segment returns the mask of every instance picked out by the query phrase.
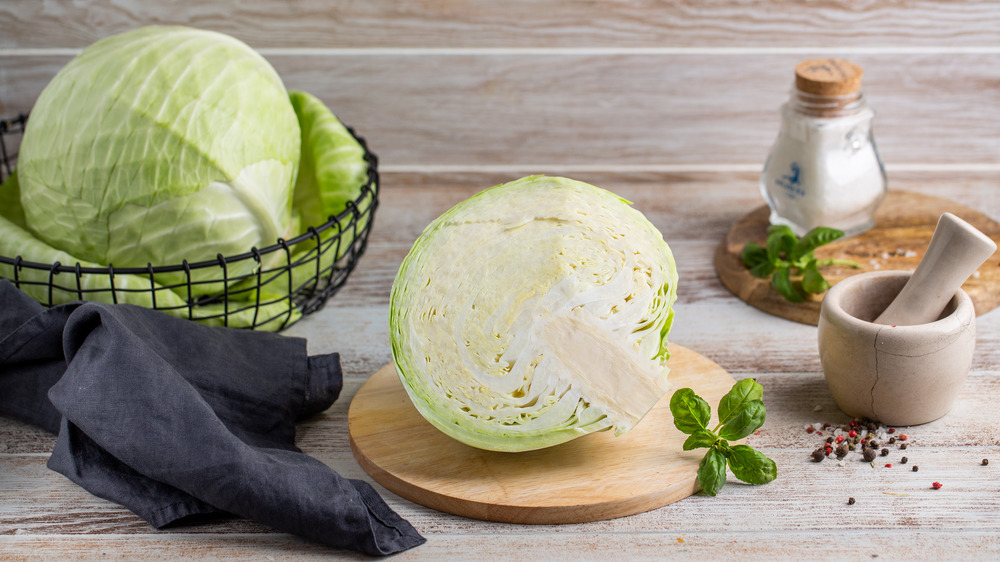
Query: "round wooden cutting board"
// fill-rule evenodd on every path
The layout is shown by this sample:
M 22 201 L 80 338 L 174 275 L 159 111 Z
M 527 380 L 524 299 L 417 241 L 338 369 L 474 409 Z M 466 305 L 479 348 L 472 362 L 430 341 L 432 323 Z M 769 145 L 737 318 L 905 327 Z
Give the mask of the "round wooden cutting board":
M 472 448 L 445 435 L 424 419 L 413 406 L 391 364 L 377 371 L 359 390 L 350 404 L 348 419 L 351 449 L 363 469 L 376 481 L 402 497 L 431 508 L 471 518 L 513 523 L 550 524 L 596 521 L 648 511 L 680 500 L 698 491 L 697 470 L 705 449 L 686 452 L 681 449 L 686 436 L 673 426 L 668 392 L 634 429 L 616 438 L 611 431 L 591 434 L 551 448 L 519 453 L 502 453 Z M 690 386 L 714 408 L 735 382 L 723 368 L 697 353 L 677 345 L 671 346 L 670 380 L 674 390 Z
M 875 216 L 876 226 L 860 235 L 835 241 L 816 250 L 815 255 L 820 260 L 830 258 L 851 260 L 861 265 L 860 270 L 842 266 L 821 267 L 821 273 L 832 285 L 843 279 L 859 273 L 877 270 L 915 270 L 926 250 L 940 216 L 943 212 L 950 212 L 970 223 L 1000 244 L 1000 224 L 978 211 L 948 200 L 916 193 L 890 190 Z M 769 208 L 765 205 L 754 210 L 735 224 L 718 248 L 715 258 L 716 271 L 723 285 L 745 302 L 768 313 L 802 323 L 817 325 L 823 295 L 811 295 L 803 303 L 790 303 L 770 286 L 770 280 L 752 277 L 739 256 L 745 244 L 752 241 L 764 246 L 769 224 Z M 1000 253 L 996 253 L 962 286 L 973 301 L 977 314 L 984 314 L 1000 305 Z

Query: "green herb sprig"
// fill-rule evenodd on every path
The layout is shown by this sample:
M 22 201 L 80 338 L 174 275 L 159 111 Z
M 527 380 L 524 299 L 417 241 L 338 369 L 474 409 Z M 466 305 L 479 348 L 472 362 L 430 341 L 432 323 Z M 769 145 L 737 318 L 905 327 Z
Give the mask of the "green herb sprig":
M 794 303 L 803 302 L 806 296 L 802 293 L 817 294 L 826 291 L 831 286 L 819 271 L 819 267 L 831 265 L 842 265 L 860 269 L 860 264 L 852 261 L 833 259 L 817 260 L 814 255 L 814 250 L 821 246 L 844 236 L 844 231 L 827 227 L 817 227 L 811 230 L 801 238 L 797 237 L 788 225 L 770 225 L 765 248 L 751 241 L 745 245 L 741 253 L 741 259 L 752 275 L 761 278 L 771 277 L 771 285 L 787 300 Z M 792 275 L 793 268 L 801 277 L 801 291 L 793 284 Z
M 773 460 L 746 444 L 730 445 L 729 441 L 739 440 L 758 430 L 765 421 L 766 409 L 762 400 L 763 388 L 754 379 L 742 379 L 721 399 L 718 408 L 718 425 L 712 430 L 707 429 L 711 414 L 710 405 L 690 388 L 682 388 L 674 393 L 670 401 L 670 407 L 676 428 L 689 436 L 683 444 L 684 451 L 702 448 L 709 449 L 700 464 L 697 476 L 703 491 L 712 497 L 725 485 L 727 465 L 737 478 L 750 484 L 763 484 L 773 481 L 777 475 L 777 469 Z

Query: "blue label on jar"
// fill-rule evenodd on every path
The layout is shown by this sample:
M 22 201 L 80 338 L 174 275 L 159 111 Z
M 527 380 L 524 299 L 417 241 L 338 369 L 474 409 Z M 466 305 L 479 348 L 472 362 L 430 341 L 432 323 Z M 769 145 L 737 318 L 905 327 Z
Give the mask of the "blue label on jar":
M 789 167 L 789 173 L 782 175 L 775 179 L 775 184 L 784 190 L 786 196 L 790 199 L 794 200 L 805 195 L 805 190 L 802 188 L 800 178 L 800 165 L 796 162 L 792 162 Z

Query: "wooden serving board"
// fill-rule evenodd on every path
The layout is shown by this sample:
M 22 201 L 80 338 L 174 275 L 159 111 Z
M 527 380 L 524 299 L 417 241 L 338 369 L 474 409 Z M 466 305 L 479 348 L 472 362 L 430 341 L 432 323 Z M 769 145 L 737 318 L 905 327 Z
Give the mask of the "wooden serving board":
M 950 212 L 970 223 L 1000 244 L 1000 224 L 982 213 L 960 204 L 944 199 L 916 193 L 890 190 L 875 216 L 876 226 L 860 235 L 835 241 L 816 250 L 817 259 L 835 258 L 855 261 L 862 266 L 859 270 L 843 266 L 827 266 L 820 271 L 832 285 L 843 279 L 859 273 L 877 270 L 915 270 L 926 250 L 940 216 L 943 212 Z M 803 303 L 792 303 L 786 300 L 770 286 L 770 280 L 752 277 L 739 256 L 745 244 L 752 241 L 764 246 L 769 224 L 769 208 L 765 205 L 752 211 L 734 225 L 718 248 L 715 258 L 716 272 L 723 285 L 745 302 L 768 313 L 802 323 L 817 325 L 823 295 L 812 295 Z M 977 314 L 984 314 L 1000 305 L 1000 253 L 996 253 L 962 286 L 973 301 Z
M 609 519 L 656 509 L 698 492 L 697 470 L 706 450 L 682 451 L 686 436 L 674 427 L 669 407 L 669 391 L 634 429 L 616 438 L 611 431 L 591 434 L 554 447 L 519 453 L 502 453 L 472 448 L 445 435 L 424 419 L 413 406 L 391 364 L 377 371 L 359 390 L 350 404 L 348 419 L 351 449 L 361 466 L 376 481 L 402 497 L 437 510 L 477 519 L 526 524 L 559 524 Z M 674 389 L 691 387 L 714 407 L 736 382 L 722 367 L 697 353 L 676 345 L 672 346 L 669 379 Z

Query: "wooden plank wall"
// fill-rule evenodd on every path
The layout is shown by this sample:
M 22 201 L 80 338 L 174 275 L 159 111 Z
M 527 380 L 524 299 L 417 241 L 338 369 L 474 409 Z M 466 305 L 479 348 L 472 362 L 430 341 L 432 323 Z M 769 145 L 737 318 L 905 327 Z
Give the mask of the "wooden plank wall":
M 878 113 L 875 132 L 887 166 L 897 170 L 996 169 L 1000 162 L 1000 4 L 991 0 L 797 1 L 516 0 L 328 1 L 323 0 L 230 2 L 207 0 L 183 9 L 169 3 L 10 0 L 0 3 L 0 117 L 27 110 L 52 75 L 81 48 L 102 37 L 145 24 L 183 24 L 219 30 L 237 36 L 264 53 L 292 88 L 309 89 L 370 140 L 387 172 L 585 173 L 593 171 L 759 170 L 778 126 L 777 109 L 787 95 L 796 61 L 827 55 L 849 58 L 866 68 L 865 92 Z

